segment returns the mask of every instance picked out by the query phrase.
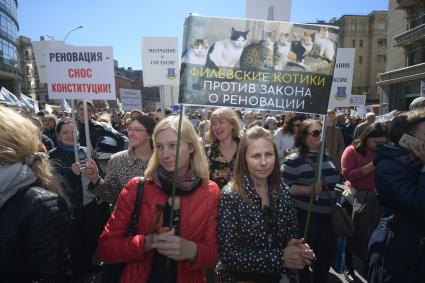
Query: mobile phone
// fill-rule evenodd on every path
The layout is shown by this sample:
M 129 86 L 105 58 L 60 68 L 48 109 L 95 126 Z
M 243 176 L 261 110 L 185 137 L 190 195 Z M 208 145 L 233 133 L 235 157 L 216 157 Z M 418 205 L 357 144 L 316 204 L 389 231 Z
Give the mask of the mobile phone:
M 400 147 L 402 147 L 406 149 L 410 149 L 414 147 L 420 143 L 420 141 L 416 138 L 412 136 L 405 133 L 404 133 L 400 139 L 399 142 Z

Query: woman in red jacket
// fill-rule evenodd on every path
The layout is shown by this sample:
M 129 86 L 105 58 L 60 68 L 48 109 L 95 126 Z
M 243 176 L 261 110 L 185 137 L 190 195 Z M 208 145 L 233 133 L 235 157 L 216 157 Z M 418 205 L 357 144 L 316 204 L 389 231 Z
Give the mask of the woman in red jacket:
M 188 119 L 183 118 L 176 183 L 176 195 L 173 222 L 173 229 L 164 233 L 160 233 L 165 230 L 157 220 L 162 218 L 164 226 L 169 226 L 170 219 L 172 182 L 176 156 L 178 117 L 171 116 L 162 120 L 156 127 L 153 134 L 154 153 L 145 172 L 145 187 L 138 228 L 138 235 L 128 237 L 127 232 L 135 202 L 138 180 L 137 176 L 130 180 L 121 192 L 118 199 L 116 208 L 104 229 L 99 240 L 99 253 L 102 260 L 107 263 L 126 263 L 120 282 L 205 282 L 203 269 L 215 266 L 218 257 L 216 233 L 217 217 L 217 204 L 220 193 L 217 185 L 209 179 L 209 171 L 207 159 L 193 127 Z

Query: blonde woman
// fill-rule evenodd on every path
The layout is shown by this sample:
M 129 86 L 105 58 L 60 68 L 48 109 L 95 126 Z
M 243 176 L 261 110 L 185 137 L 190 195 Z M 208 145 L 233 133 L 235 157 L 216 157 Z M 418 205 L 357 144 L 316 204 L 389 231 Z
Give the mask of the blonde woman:
M 68 209 L 65 199 L 59 196 L 61 193 L 57 179 L 54 175 L 46 154 L 38 151 L 41 145 L 39 129 L 29 120 L 11 110 L 0 106 L 0 228 L 0 272 L 2 282 L 70 282 L 69 274 L 70 266 L 68 260 L 67 249 L 70 223 Z
M 209 128 L 209 140 L 212 141 L 211 145 L 206 147 L 206 152 L 210 167 L 210 179 L 215 182 L 216 182 L 220 189 L 224 187 L 232 178 L 236 157 L 236 153 L 238 148 L 240 131 L 240 125 L 238 117 L 235 111 L 229 108 L 220 108 L 211 113 L 211 122 Z
M 187 118 L 183 119 L 176 177 L 176 195 L 173 222 L 173 227 L 171 231 L 163 226 L 169 226 L 171 210 L 171 200 L 173 173 L 175 169 L 177 138 L 177 131 L 180 117 L 170 116 L 161 120 L 155 129 L 153 134 L 154 152 L 145 171 L 145 187 L 137 234 L 133 236 L 127 236 L 127 230 L 135 202 L 138 180 L 137 176 L 130 180 L 119 195 L 116 208 L 104 229 L 99 241 L 99 253 L 102 260 L 108 263 L 126 263 L 120 282 L 151 282 L 205 282 L 203 269 L 214 266 L 217 261 L 216 218 L 219 190 L 216 184 L 209 180 L 208 163 L 194 128 Z M 163 218 L 163 223 L 156 221 Z M 161 230 L 169 231 L 161 234 Z

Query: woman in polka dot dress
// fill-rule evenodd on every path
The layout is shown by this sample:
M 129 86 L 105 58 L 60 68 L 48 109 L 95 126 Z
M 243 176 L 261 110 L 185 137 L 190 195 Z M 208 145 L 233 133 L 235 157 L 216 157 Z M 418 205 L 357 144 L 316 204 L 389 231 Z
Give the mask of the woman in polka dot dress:
M 218 225 L 219 260 L 217 271 L 220 282 L 298 282 L 297 269 L 301 269 L 310 264 L 313 258 L 313 251 L 300 239 L 295 239 L 298 232 L 295 207 L 287 189 L 282 182 L 276 145 L 270 132 L 259 126 L 255 126 L 247 130 L 239 146 L 234 174 L 232 181 L 222 189 L 219 206 Z

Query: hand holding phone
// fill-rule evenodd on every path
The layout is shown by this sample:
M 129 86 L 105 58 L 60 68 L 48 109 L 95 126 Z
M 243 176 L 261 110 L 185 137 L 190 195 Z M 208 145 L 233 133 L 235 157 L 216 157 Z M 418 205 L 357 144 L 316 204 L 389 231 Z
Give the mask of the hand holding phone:
M 404 133 L 400 139 L 399 142 L 399 146 L 409 150 L 411 150 L 416 147 L 421 143 L 418 139 L 408 134 Z

